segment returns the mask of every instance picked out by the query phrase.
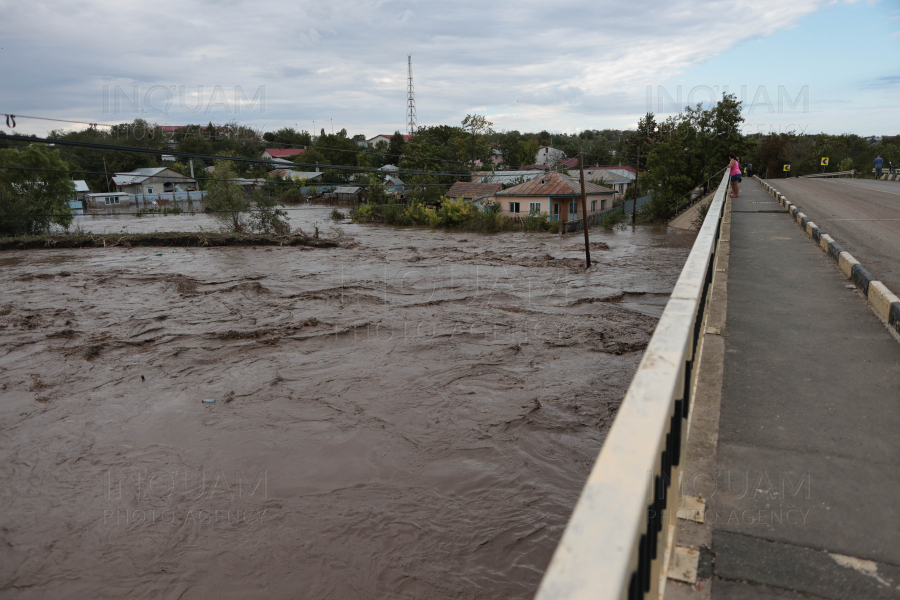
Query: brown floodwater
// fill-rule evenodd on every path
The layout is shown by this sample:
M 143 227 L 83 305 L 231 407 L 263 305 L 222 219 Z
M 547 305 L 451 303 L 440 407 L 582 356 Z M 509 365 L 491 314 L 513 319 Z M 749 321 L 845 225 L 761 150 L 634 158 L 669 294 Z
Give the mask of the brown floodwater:
M 0 256 L 0 503 L 0 596 L 7 598 L 331 598 L 530 598 L 534 593 L 695 236 L 690 232 L 643 227 L 614 232 L 592 230 L 593 239 L 610 247 L 593 250 L 594 268 L 584 272 L 579 235 L 470 234 L 343 223 L 330 234 L 344 237 L 340 248 L 127 248 L 3 252 Z M 82 229 L 100 232 L 217 228 L 206 215 L 162 217 L 80 217 Z M 294 226 L 330 228 L 329 207 L 292 212 Z

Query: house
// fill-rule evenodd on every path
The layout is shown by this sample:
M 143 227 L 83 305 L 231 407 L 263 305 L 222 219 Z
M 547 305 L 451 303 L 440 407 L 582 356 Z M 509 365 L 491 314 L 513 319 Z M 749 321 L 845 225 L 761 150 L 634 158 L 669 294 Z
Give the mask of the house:
M 490 163 L 495 166 L 497 166 L 503 163 L 503 159 L 502 152 L 496 148 L 491 148 L 491 154 Z M 478 158 L 473 164 L 477 167 L 481 167 L 484 163 Z
M 295 157 L 305 152 L 305 149 L 287 149 L 265 148 L 261 155 L 261 160 L 285 159 L 289 160 L 291 157 Z
M 72 180 L 75 187 L 75 195 L 74 200 L 81 201 L 85 199 L 86 194 L 90 193 L 90 190 L 85 180 Z
M 543 146 L 536 152 L 535 164 L 553 167 L 557 162 L 566 158 L 564 151 L 548 146 Z
M 460 198 L 470 200 L 478 197 L 491 195 L 502 190 L 503 184 L 498 182 L 490 183 L 455 182 L 444 197 L 455 199 Z
M 128 193 L 124 192 L 108 192 L 106 193 L 89 193 L 85 194 L 85 203 L 87 208 L 104 208 L 126 206 L 130 206 L 130 198 Z
M 392 134 L 381 134 L 373 137 L 367 140 L 366 142 L 368 146 L 375 146 L 378 142 L 383 141 L 389 144 Z M 404 142 L 408 142 L 413 136 L 407 135 L 403 135 Z
M 628 166 L 597 166 L 593 167 L 584 167 L 585 182 L 591 182 L 600 184 L 614 189 L 617 194 L 617 198 L 625 195 L 629 185 L 633 183 L 637 175 L 635 168 Z
M 359 204 L 364 200 L 366 192 L 363 187 L 346 186 L 337 188 L 325 196 L 340 203 L 355 204 Z
M 319 178 L 324 174 L 321 172 L 301 172 L 288 169 L 276 169 L 267 173 L 267 178 L 274 178 L 279 177 L 283 180 L 300 181 L 311 181 Z
M 392 165 L 388 164 L 377 169 L 380 171 L 384 171 L 390 173 L 398 173 L 399 169 L 397 166 Z
M 116 173 L 110 182 L 116 192 L 124 192 L 132 194 L 153 194 L 189 191 L 195 191 L 199 188 L 197 180 L 186 176 L 168 167 L 156 167 L 154 168 L 141 168 L 125 173 Z
M 504 185 L 516 185 L 520 183 L 526 182 L 543 175 L 545 172 L 543 169 L 539 170 L 512 171 L 499 171 L 485 174 L 480 172 L 480 177 L 475 181 L 483 183 L 501 183 Z
M 532 211 L 548 214 L 553 221 L 575 221 L 582 218 L 580 205 L 581 201 L 581 185 L 578 179 L 556 172 L 552 172 L 494 194 L 494 200 L 500 202 L 502 215 L 512 217 L 525 216 Z M 595 214 L 611 208 L 614 196 L 614 190 L 592 183 L 585 183 L 585 192 L 589 217 Z
M 524 165 L 519 168 L 520 171 L 529 171 L 540 170 L 541 172 L 545 172 L 549 170 L 549 166 L 542 164 L 534 164 L 532 165 Z
M 385 177 L 384 184 L 388 192 L 399 195 L 403 194 L 405 183 L 398 178 L 389 175 Z

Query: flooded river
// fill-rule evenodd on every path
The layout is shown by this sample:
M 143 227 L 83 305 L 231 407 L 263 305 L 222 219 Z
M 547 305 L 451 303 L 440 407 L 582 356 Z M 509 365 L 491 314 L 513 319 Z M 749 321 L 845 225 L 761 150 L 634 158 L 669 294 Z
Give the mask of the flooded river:
M 332 598 L 532 598 L 693 240 L 694 233 L 642 227 L 612 233 L 593 229 L 595 267 L 585 273 L 580 235 L 472 234 L 341 223 L 329 234 L 342 236 L 342 248 L 127 248 L 3 252 L 0 256 L 0 459 L 0 542 L 0 595 L 5 598 Z M 76 222 L 87 232 L 215 229 L 217 224 L 204 214 L 144 217 L 84 216 Z M 304 207 L 289 213 L 294 227 L 330 229 L 329 207 Z

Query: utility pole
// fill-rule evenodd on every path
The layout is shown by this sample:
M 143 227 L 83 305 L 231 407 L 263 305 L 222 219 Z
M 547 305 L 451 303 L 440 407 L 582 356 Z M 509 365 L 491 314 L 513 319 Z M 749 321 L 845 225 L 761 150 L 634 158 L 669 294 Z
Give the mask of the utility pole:
M 581 194 L 582 213 L 583 219 L 583 225 L 585 244 L 586 269 L 590 269 L 591 264 L 588 225 L 588 216 L 585 187 L 583 157 L 583 147 L 582 145 L 579 155 L 580 176 Z
M 104 174 L 105 176 L 107 189 L 108 193 L 110 192 L 109 181 L 105 159 L 105 157 L 103 157 L 104 170 Z
M 639 144 L 637 148 L 637 162 L 635 178 L 634 191 L 633 211 L 632 218 L 632 225 L 636 224 L 637 201 L 638 197 L 638 179 L 640 163 L 640 155 L 641 145 Z

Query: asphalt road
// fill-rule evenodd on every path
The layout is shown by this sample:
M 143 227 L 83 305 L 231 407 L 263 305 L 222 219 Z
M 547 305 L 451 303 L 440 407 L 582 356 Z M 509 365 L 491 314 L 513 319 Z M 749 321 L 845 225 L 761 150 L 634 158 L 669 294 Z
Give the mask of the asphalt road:
M 895 293 L 900 293 L 900 182 L 848 179 L 813 179 L 789 178 L 767 180 L 770 184 L 780 191 L 805 214 L 872 273 Z

